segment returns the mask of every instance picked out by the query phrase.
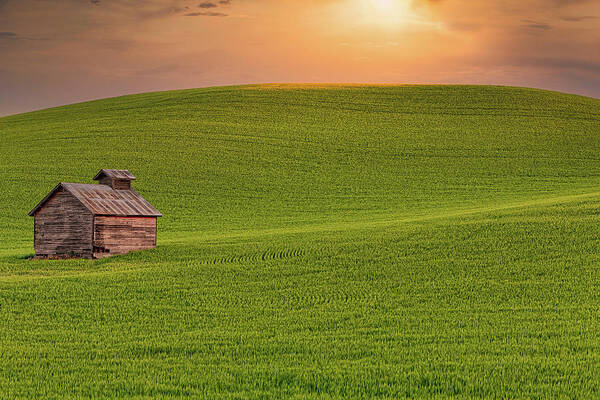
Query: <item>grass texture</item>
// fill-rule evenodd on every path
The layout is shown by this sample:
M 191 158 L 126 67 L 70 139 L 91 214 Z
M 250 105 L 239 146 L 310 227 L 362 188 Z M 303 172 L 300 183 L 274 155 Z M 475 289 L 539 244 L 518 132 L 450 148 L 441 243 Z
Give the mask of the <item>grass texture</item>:
M 154 398 L 267 399 L 528 398 L 600 398 L 600 100 L 531 89 L 477 86 L 357 86 L 261 85 L 150 93 L 84 103 L 2 118 L 0 131 L 0 398 Z M 159 222 L 158 249 L 100 260 L 31 261 L 33 223 L 26 213 L 59 181 L 88 182 L 100 168 L 128 168 L 139 178 L 133 186 L 165 215 Z

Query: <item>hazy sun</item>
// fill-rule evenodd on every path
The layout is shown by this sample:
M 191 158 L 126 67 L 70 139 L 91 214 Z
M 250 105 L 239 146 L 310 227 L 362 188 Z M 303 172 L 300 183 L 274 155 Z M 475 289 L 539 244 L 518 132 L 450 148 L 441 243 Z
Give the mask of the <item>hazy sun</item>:
M 413 20 L 415 16 L 411 6 L 411 0 L 353 0 L 358 8 L 365 22 L 391 28 L 395 27 L 399 28 Z
M 393 11 L 398 5 L 403 6 L 406 4 L 406 0 L 370 0 L 374 5 L 382 9 L 382 10 Z
M 365 17 L 373 22 L 377 22 L 383 24 L 400 24 L 411 18 L 410 0 L 357 0 L 364 4 L 361 6 L 366 9 Z
M 330 22 L 335 21 L 327 29 L 333 29 L 337 28 L 348 29 L 357 34 L 367 35 L 372 34 L 386 34 L 404 31 L 422 30 L 426 27 L 429 29 L 439 26 L 431 20 L 424 7 L 415 7 L 417 0 L 340 0 L 329 2 L 329 11 L 323 14 L 332 16 Z

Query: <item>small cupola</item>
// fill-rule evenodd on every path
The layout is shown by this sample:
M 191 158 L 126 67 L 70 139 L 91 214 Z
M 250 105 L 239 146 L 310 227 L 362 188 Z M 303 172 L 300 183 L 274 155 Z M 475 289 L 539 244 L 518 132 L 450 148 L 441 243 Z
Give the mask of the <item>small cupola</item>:
M 114 190 L 131 190 L 131 181 L 137 179 L 127 170 L 102 169 L 93 179 L 98 181 L 99 184 L 110 186 Z

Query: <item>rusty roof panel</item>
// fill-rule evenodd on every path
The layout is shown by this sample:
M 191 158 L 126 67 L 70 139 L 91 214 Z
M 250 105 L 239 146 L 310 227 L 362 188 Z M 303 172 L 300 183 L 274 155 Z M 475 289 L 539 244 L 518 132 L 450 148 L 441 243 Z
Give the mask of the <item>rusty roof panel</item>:
M 28 214 L 32 216 L 47 202 L 56 191 L 62 188 L 70 193 L 74 196 L 87 208 L 95 215 L 122 216 L 140 216 L 159 217 L 163 215 L 135 191 L 131 189 L 127 190 L 114 190 L 109 185 L 95 184 L 60 183 Z
M 135 216 L 162 216 L 162 214 L 151 205 L 141 196 L 133 190 L 114 190 L 109 185 L 90 184 L 62 183 L 61 186 L 72 194 L 77 198 L 95 215 Z

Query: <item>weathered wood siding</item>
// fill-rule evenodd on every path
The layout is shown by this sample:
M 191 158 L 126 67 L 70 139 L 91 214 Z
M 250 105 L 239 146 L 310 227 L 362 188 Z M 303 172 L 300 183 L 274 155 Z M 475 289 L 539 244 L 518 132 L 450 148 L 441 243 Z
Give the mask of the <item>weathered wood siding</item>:
M 34 216 L 34 248 L 37 256 L 72 256 L 92 258 L 93 214 L 69 193 L 60 188 Z
M 127 217 L 105 216 L 96 216 L 94 222 L 94 256 L 100 258 L 116 254 L 123 254 L 133 251 L 154 248 L 156 244 L 157 221 L 156 217 Z
M 116 190 L 130 190 L 131 188 L 130 180 L 124 179 L 120 179 L 112 178 L 108 176 L 105 176 L 99 180 L 99 184 L 107 185 L 111 187 Z
M 130 190 L 131 188 L 130 181 L 128 180 L 118 179 L 114 179 L 112 185 L 113 189 L 118 190 Z

